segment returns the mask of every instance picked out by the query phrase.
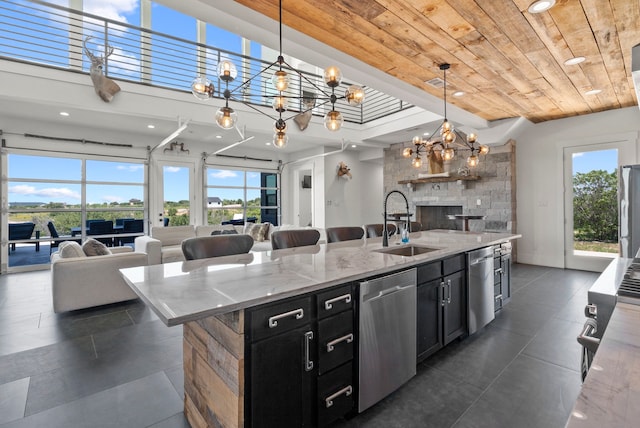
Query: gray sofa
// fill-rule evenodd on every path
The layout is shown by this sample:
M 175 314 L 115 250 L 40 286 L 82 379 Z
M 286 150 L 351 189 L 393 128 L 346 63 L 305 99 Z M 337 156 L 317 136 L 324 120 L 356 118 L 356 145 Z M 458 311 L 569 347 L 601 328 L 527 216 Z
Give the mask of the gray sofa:
M 118 269 L 148 265 L 148 259 L 147 254 L 133 251 L 131 247 L 114 247 L 109 249 L 113 254 L 99 256 L 62 258 L 59 252 L 52 253 L 51 260 L 53 309 L 57 313 L 97 306 L 134 299 L 138 297 L 124 280 Z

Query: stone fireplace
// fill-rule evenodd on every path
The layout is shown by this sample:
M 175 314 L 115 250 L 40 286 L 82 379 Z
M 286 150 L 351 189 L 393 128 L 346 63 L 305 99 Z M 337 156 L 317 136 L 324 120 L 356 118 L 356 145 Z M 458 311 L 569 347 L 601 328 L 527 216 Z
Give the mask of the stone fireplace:
M 489 155 L 481 156 L 480 165 L 472 170 L 470 174 L 478 179 L 461 180 L 458 171 L 465 166 L 466 152 L 459 152 L 456 157 L 446 168 L 451 176 L 446 178 L 418 179 L 418 173 L 425 173 L 426 169 L 417 170 L 411 167 L 410 161 L 402 156 L 403 144 L 394 144 L 384 152 L 384 191 L 399 190 L 407 196 L 414 219 L 423 224 L 423 230 L 439 228 L 446 229 L 462 230 L 462 221 L 446 219 L 448 214 L 478 215 L 486 216 L 486 220 L 471 220 L 469 224 L 471 232 L 494 231 L 516 233 L 516 219 L 515 142 L 510 141 L 502 146 L 492 146 Z M 401 198 L 389 198 L 388 212 L 405 211 L 404 202 Z

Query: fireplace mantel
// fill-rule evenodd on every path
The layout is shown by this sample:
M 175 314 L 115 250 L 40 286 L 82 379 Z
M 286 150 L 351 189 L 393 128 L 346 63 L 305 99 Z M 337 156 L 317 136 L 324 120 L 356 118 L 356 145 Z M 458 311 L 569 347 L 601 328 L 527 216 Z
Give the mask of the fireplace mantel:
M 430 183 L 449 182 L 453 182 L 461 180 L 464 181 L 476 181 L 481 178 L 478 176 L 451 176 L 447 177 L 441 177 L 419 178 L 415 179 L 403 180 L 398 181 L 398 184 L 417 184 Z

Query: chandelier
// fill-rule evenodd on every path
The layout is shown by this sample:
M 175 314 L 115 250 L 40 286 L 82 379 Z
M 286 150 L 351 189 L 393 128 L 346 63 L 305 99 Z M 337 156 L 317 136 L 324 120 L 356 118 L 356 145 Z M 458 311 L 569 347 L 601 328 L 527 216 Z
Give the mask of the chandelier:
M 218 126 L 224 129 L 232 129 L 237 123 L 237 112 L 229 105 L 229 101 L 241 102 L 258 112 L 274 120 L 274 130 L 273 145 L 277 148 L 284 148 L 288 141 L 286 121 L 320 106 L 330 103 L 331 109 L 324 115 L 324 127 L 330 131 L 338 131 L 343 123 L 343 118 L 341 113 L 335 109 L 335 105 L 338 100 L 344 99 L 349 105 L 356 106 L 362 103 L 365 97 L 364 89 L 357 85 L 350 85 L 342 96 L 336 95 L 335 90 L 340 84 L 342 79 L 342 74 L 338 67 L 332 66 L 324 70 L 324 82 L 331 92 L 324 90 L 306 76 L 285 62 L 282 52 L 282 0 L 279 1 L 279 55 L 276 61 L 270 64 L 235 88 L 230 90 L 229 85 L 237 76 L 237 70 L 235 64 L 229 60 L 221 60 L 216 69 L 218 77 L 226 85 L 222 95 L 225 101 L 225 105 L 219 108 L 215 116 L 215 120 Z M 278 94 L 269 96 L 273 98 L 272 106 L 278 116 L 272 116 L 244 101 L 241 97 L 235 96 L 249 90 L 249 86 L 253 80 L 275 68 L 271 81 Z M 287 112 L 290 99 L 307 100 L 308 96 L 291 95 L 288 91 L 290 79 L 285 67 L 318 91 L 314 99 L 322 101 L 317 106 L 315 102 L 310 104 L 304 103 L 305 108 L 288 118 L 283 118 L 283 113 Z M 204 76 L 199 76 L 192 82 L 191 91 L 195 97 L 202 100 L 206 100 L 214 97 L 215 91 L 213 83 Z
M 404 148 L 402 155 L 406 158 L 410 158 L 415 154 L 412 160 L 412 166 L 419 169 L 422 165 L 422 157 L 423 153 L 427 157 L 436 155 L 442 158 L 443 162 L 453 160 L 457 150 L 469 150 L 470 154 L 466 160 L 468 167 L 476 167 L 479 163 L 479 155 L 486 155 L 489 151 L 489 146 L 478 144 L 476 133 L 470 133 L 465 136 L 461 135 L 447 119 L 446 86 L 446 70 L 450 69 L 450 64 L 444 63 L 439 66 L 439 69 L 443 71 L 444 77 L 444 120 L 436 130 L 426 140 L 419 136 L 416 136 L 412 138 L 413 148 Z

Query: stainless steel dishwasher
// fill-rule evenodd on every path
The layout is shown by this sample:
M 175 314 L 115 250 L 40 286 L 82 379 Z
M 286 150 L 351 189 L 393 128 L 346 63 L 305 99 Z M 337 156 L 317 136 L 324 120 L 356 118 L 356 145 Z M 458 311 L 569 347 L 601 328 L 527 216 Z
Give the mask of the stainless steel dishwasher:
M 470 335 L 474 333 L 489 323 L 495 318 L 494 297 L 494 278 L 493 247 L 486 247 L 467 253 L 468 261 L 468 331 Z
M 358 410 L 361 412 L 379 401 L 402 385 L 416 374 L 416 355 L 417 269 L 409 270 L 360 283 L 359 372 L 359 399 Z

